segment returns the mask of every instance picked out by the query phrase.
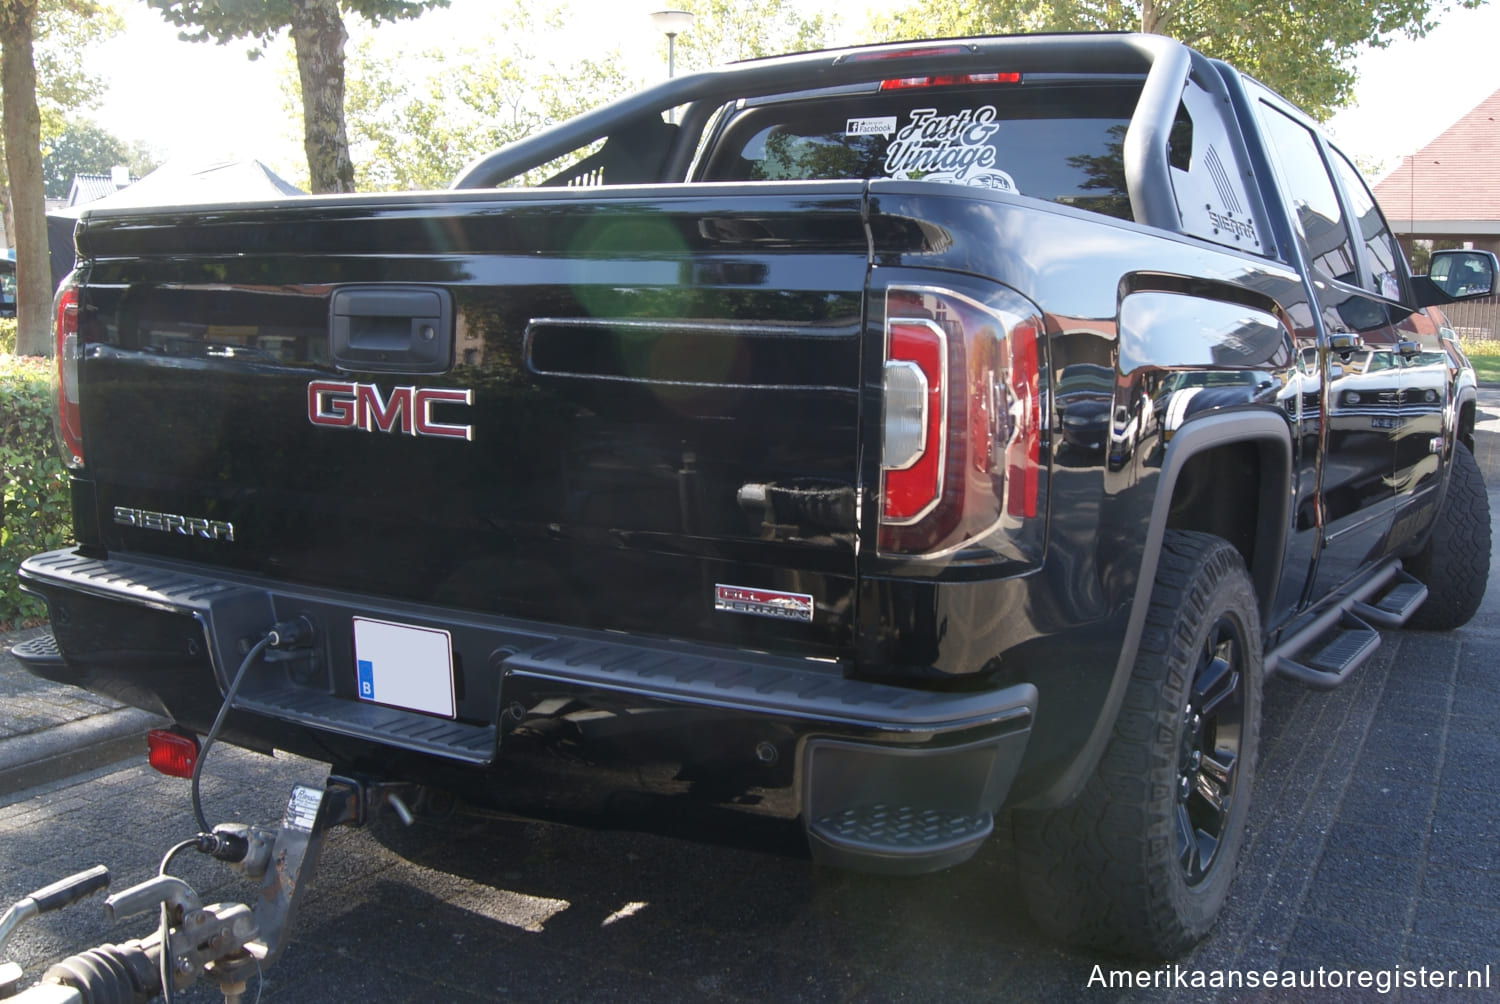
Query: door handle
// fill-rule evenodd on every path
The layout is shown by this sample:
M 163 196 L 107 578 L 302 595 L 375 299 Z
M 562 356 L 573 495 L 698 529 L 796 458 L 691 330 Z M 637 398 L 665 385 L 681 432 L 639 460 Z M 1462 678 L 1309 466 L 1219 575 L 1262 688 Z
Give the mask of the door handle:
M 1331 350 L 1343 354 L 1349 353 L 1364 347 L 1363 338 L 1356 332 L 1337 332 L 1329 335 L 1329 345 Z

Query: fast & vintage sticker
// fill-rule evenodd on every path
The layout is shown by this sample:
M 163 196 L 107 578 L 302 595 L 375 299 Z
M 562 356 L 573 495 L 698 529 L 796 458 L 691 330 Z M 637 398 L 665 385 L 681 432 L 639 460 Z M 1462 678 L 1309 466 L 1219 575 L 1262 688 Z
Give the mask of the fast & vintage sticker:
M 908 123 L 896 132 L 887 149 L 883 169 L 887 177 L 946 182 L 1018 193 L 1013 177 L 997 166 L 997 153 L 991 141 L 999 128 L 999 115 L 993 104 L 942 115 L 932 108 L 912 109 Z M 874 120 L 850 120 L 849 126 Z

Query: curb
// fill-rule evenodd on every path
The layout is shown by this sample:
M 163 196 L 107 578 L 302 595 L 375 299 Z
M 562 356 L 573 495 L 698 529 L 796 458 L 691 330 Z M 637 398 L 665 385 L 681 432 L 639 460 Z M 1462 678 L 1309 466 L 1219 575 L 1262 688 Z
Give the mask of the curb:
M 6 795 L 144 753 L 144 736 L 149 730 L 168 724 L 159 716 L 136 708 L 122 708 L 0 741 L 0 795 Z

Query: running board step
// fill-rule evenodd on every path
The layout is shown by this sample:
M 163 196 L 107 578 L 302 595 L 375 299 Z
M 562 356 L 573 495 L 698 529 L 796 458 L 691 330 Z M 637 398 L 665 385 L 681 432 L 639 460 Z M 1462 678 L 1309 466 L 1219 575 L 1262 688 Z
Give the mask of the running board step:
M 1282 656 L 1277 662 L 1277 672 L 1315 689 L 1324 690 L 1332 689 L 1342 683 L 1371 657 L 1381 644 L 1379 632 L 1353 613 L 1344 612 L 1336 624 L 1315 639 L 1294 656 Z M 1304 658 L 1303 652 L 1312 653 Z
M 1393 559 L 1353 587 L 1332 605 L 1265 655 L 1266 675 L 1277 673 L 1313 688 L 1326 691 L 1340 685 L 1375 653 L 1381 642 L 1378 628 L 1401 627 L 1428 597 L 1427 587 L 1402 570 L 1400 563 Z
M 1405 624 L 1427 598 L 1428 590 L 1426 586 L 1403 571 L 1398 571 L 1383 592 L 1369 602 L 1357 601 L 1351 607 L 1352 612 L 1371 625 L 1382 628 L 1398 628 Z

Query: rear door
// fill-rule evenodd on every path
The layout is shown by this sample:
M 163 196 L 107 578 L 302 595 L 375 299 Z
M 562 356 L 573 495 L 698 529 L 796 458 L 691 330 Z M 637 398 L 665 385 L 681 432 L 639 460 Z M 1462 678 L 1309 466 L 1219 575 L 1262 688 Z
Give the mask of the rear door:
M 1289 213 L 1294 217 L 1322 331 L 1321 362 L 1324 392 L 1321 466 L 1317 481 L 1316 520 L 1320 530 L 1320 546 L 1306 596 L 1324 597 L 1386 551 L 1397 502 L 1394 481 L 1396 442 L 1401 430 L 1402 358 L 1400 341 L 1388 300 L 1366 284 L 1368 275 L 1362 265 L 1363 248 L 1356 244 L 1318 135 L 1294 112 L 1267 92 L 1257 89 L 1256 109 Z
M 303 584 L 581 626 L 651 632 L 837 655 L 846 651 L 852 621 L 862 295 L 868 265 L 860 183 L 619 193 L 604 190 L 326 201 L 279 209 L 234 209 L 91 218 L 80 241 L 88 262 L 82 377 L 86 461 L 104 546 Z

